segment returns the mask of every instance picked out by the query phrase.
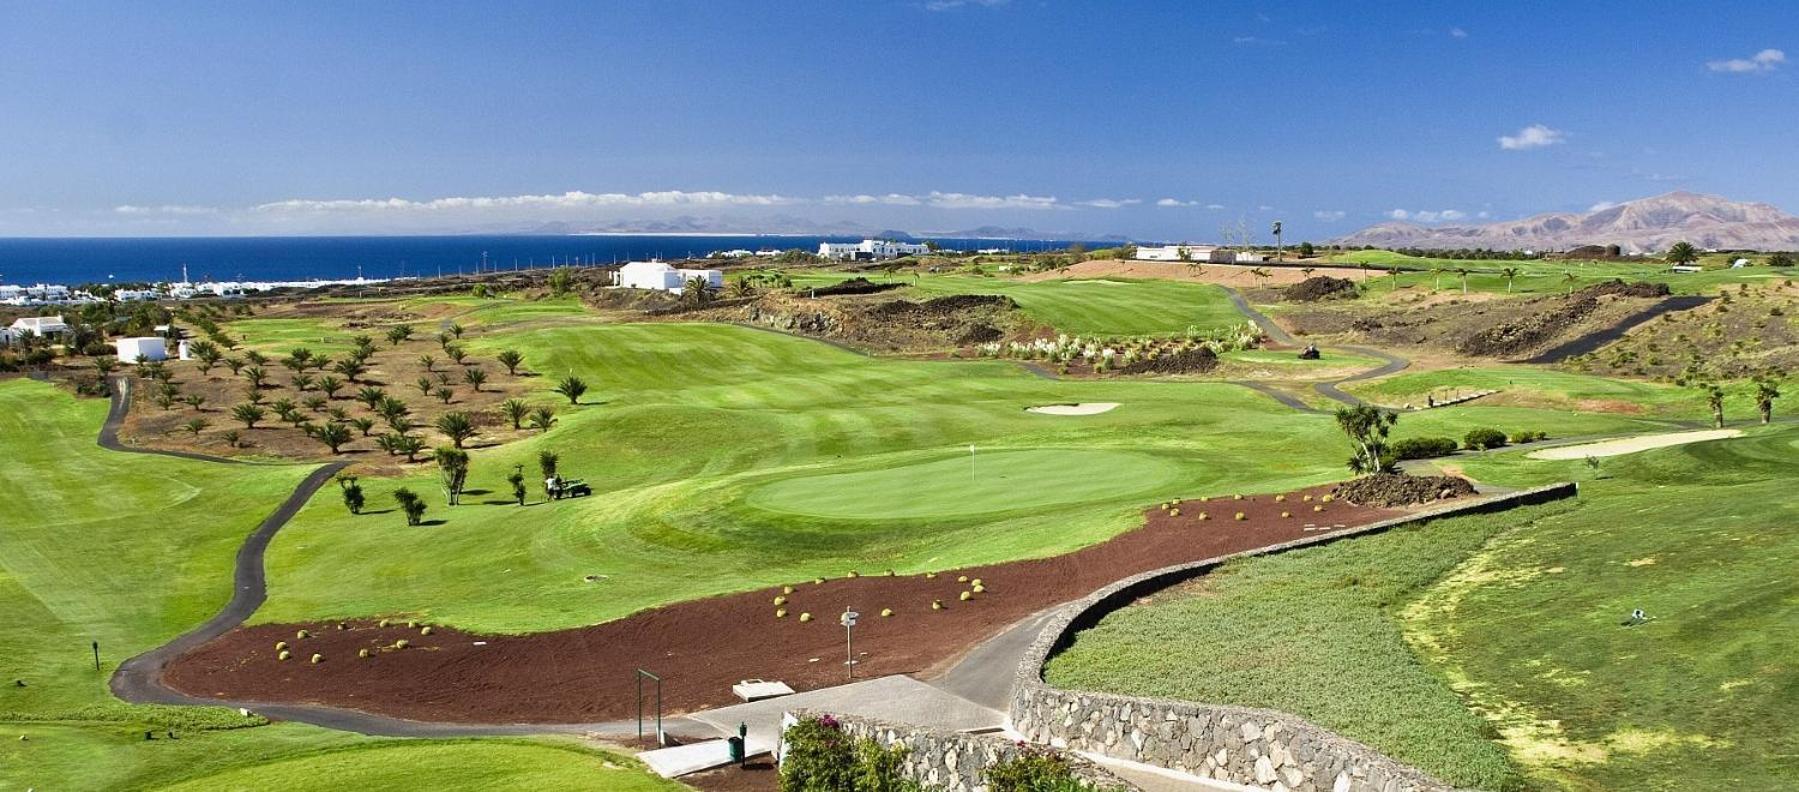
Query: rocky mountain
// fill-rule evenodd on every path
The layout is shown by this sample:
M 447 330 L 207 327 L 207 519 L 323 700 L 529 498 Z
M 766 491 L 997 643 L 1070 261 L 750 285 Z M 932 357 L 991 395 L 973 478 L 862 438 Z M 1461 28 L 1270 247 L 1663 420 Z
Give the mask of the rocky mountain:
M 1705 249 L 1799 250 L 1799 219 L 1769 204 L 1734 202 L 1718 196 L 1681 192 L 1674 192 L 1580 213 L 1548 213 L 1519 220 L 1473 225 L 1422 225 L 1406 222 L 1383 222 L 1337 240 L 1347 246 L 1406 247 L 1438 249 L 1478 248 L 1501 249 L 1565 250 L 1584 245 L 1619 245 L 1625 252 L 1648 253 L 1663 251 L 1676 242 L 1686 241 Z

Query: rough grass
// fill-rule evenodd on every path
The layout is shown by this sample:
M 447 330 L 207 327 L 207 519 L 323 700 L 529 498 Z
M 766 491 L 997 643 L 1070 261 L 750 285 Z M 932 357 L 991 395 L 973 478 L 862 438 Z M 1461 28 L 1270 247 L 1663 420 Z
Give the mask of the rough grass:
M 598 792 L 673 792 L 687 787 L 647 774 L 632 760 L 580 747 L 567 741 L 487 740 L 454 740 L 411 743 L 386 739 L 301 755 L 254 767 L 238 768 L 193 778 L 161 788 L 170 792 L 202 792 L 247 789 L 318 790 L 418 788 L 422 783 L 436 790 L 449 783 L 460 789 L 591 790 Z
M 1440 521 L 1316 548 L 1234 563 L 1193 583 L 1107 616 L 1048 664 L 1047 679 L 1059 687 L 1268 708 L 1293 713 L 1370 745 L 1453 784 L 1488 789 L 1517 789 L 1521 779 L 1481 718 L 1466 710 L 1450 687 L 1410 653 L 1395 615 L 1398 606 L 1445 574 L 1488 539 L 1521 521 L 1539 519 L 1566 507 L 1552 506 L 1496 515 Z
M 1668 264 L 1656 261 L 1636 262 L 1511 260 L 1459 260 L 1415 257 L 1384 250 L 1347 252 L 1329 257 L 1330 263 L 1363 264 L 1383 270 L 1395 266 L 1409 269 L 1398 276 L 1398 290 L 1433 291 L 1440 281 L 1443 292 L 1461 292 L 1462 284 L 1457 268 L 1469 268 L 1468 287 L 1469 292 L 1507 293 L 1507 282 L 1500 270 L 1510 267 L 1521 271 L 1511 285 L 1511 294 L 1557 294 L 1614 279 L 1667 283 L 1674 294 L 1710 294 L 1725 285 L 1743 283 L 1765 283 L 1799 276 L 1799 270 L 1759 267 L 1731 270 L 1721 258 L 1704 260 L 1705 271 L 1698 273 L 1672 273 Z M 1384 276 L 1368 280 L 1364 296 L 1381 297 L 1394 292 L 1394 278 Z M 1431 269 L 1443 269 L 1440 276 Z
M 1498 390 L 1496 394 L 1471 402 L 1469 406 L 1503 405 L 1592 412 L 1616 412 L 1652 418 L 1696 420 L 1710 417 L 1704 394 L 1696 389 L 1655 382 L 1613 378 L 1524 365 L 1507 365 L 1406 372 L 1377 380 L 1348 384 L 1345 389 L 1363 398 L 1391 405 L 1405 404 L 1424 405 L 1427 393 L 1442 397 L 1479 390 Z M 1726 414 L 1746 417 L 1754 412 L 1753 385 L 1745 382 L 1727 383 Z

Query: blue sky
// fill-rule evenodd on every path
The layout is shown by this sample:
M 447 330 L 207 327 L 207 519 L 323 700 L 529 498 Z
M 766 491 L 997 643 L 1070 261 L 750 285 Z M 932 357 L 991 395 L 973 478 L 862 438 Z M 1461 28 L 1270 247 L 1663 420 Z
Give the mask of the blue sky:
M 1290 240 L 1332 237 L 1401 213 L 1433 223 L 1509 218 L 1687 189 L 1799 208 L 1799 16 L 1789 3 L 1265 3 L 879 0 L 761 2 L 311 3 L 307 4 L 0 2 L 0 235 L 362 233 L 507 229 L 550 220 L 597 228 L 689 216 L 730 228 L 846 222 L 922 231 L 997 225 L 1163 239 L 1214 239 L 1223 223 L 1286 221 Z

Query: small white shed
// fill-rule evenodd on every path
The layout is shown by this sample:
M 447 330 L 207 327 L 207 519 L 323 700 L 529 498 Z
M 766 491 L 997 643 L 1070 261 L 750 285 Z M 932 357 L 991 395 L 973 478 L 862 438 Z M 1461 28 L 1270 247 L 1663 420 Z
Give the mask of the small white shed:
M 165 360 L 167 356 L 165 340 L 160 337 L 131 337 L 118 339 L 115 343 L 116 355 L 119 361 L 125 363 L 135 363 L 141 359 L 148 362 L 152 362 Z

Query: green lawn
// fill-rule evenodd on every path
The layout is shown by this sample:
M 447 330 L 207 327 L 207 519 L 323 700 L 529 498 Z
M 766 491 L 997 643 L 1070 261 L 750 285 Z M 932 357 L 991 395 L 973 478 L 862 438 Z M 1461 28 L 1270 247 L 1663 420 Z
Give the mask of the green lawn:
M 0 535 L 0 737 L 0 789 L 137 789 L 203 774 L 238 770 L 290 755 L 376 742 L 296 724 L 265 726 L 225 709 L 138 707 L 113 700 L 105 683 L 120 661 L 169 639 L 211 616 L 230 596 L 231 560 L 243 538 L 306 474 L 308 466 L 215 464 L 101 450 L 94 441 L 107 407 L 102 400 L 76 400 L 60 389 L 27 380 L 0 381 L 0 458 L 7 460 L 0 495 L 13 514 Z M 462 785 L 453 771 L 431 784 L 435 788 L 492 789 L 476 771 L 487 760 L 471 755 L 462 765 L 474 781 Z M 551 754 L 517 763 L 525 780 L 542 777 Z M 568 773 L 584 772 L 594 759 L 556 751 Z M 430 743 L 391 743 L 390 755 L 404 769 L 406 756 Z M 432 749 L 433 761 L 453 763 L 462 747 Z M 145 742 L 144 731 L 176 731 L 180 738 Z M 101 644 L 102 670 L 92 667 L 91 641 Z M 242 783 L 225 783 L 215 788 L 244 788 Z
M 1030 318 L 1066 333 L 1096 335 L 1172 335 L 1193 328 L 1206 330 L 1240 324 L 1247 320 L 1234 308 L 1223 288 L 1207 284 L 1143 279 L 1074 279 L 1028 282 L 1002 277 L 923 274 L 915 280 L 896 275 L 894 280 L 909 284 L 898 296 L 920 299 L 957 294 L 996 294 L 1011 297 Z M 849 275 L 814 273 L 795 278 L 796 285 L 824 285 L 838 282 Z M 875 275 L 870 278 L 879 281 L 883 276 Z
M 358 789 L 442 789 L 447 785 L 470 790 L 593 790 L 597 792 L 673 792 L 687 787 L 649 775 L 629 760 L 563 742 L 514 740 L 454 740 L 414 742 L 388 740 L 302 754 L 260 765 L 199 776 L 161 788 L 170 792 L 225 792 L 229 790 L 277 789 L 295 792 Z
M 1799 448 L 1799 429 L 1757 429 L 1744 439 L 1689 445 L 1604 460 L 1598 482 L 1582 462 L 1541 462 L 1510 452 L 1462 460 L 1478 478 L 1520 485 L 1581 478 L 1579 501 L 1443 521 L 1334 545 L 1233 564 L 1193 585 L 1110 615 L 1050 663 L 1050 680 L 1063 686 L 1269 707 L 1302 715 L 1456 783 L 1487 789 L 1786 789 L 1799 783 L 1792 759 L 1799 747 L 1790 716 L 1798 688 L 1799 586 L 1790 573 L 1799 559 L 1799 497 L 1791 493 L 1790 470 Z M 1645 626 L 1622 627 L 1625 616 L 1640 606 L 1655 619 Z
M 1799 271 L 1758 266 L 1733 270 L 1719 262 L 1707 262 L 1708 269 L 1698 273 L 1673 273 L 1667 264 L 1656 262 L 1508 260 L 1459 260 L 1415 257 L 1384 250 L 1346 252 L 1329 257 L 1329 263 L 1367 266 L 1383 270 L 1393 267 L 1406 268 L 1396 279 L 1399 290 L 1427 291 L 1439 288 L 1448 293 L 1462 290 L 1462 280 L 1456 269 L 1468 268 L 1467 291 L 1526 294 L 1557 294 L 1611 279 L 1665 283 L 1677 294 L 1713 293 L 1723 285 L 1777 281 L 1799 276 Z M 1394 278 L 1385 276 L 1369 280 L 1366 293 L 1374 297 L 1394 291 Z M 1510 285 L 1501 272 L 1510 267 L 1520 272 Z

